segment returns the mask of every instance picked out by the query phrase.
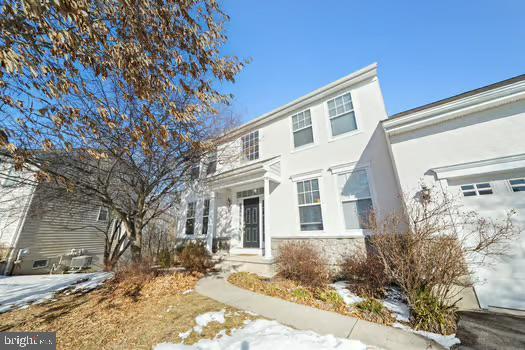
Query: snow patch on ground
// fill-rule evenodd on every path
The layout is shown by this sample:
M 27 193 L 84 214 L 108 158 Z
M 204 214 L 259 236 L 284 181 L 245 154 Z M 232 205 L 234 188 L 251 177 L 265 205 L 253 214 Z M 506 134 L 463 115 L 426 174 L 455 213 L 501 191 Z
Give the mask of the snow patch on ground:
M 203 328 L 207 326 L 209 322 L 217 322 L 223 324 L 225 323 L 225 310 L 220 310 L 222 311 L 214 312 L 210 312 L 202 314 L 196 317 L 195 320 L 197 324 L 193 329 L 195 332 L 200 333 L 202 332 Z
M 55 294 L 67 290 L 70 292 L 85 292 L 96 288 L 114 275 L 111 273 L 100 272 L 100 273 L 65 274 L 57 275 L 41 275 L 7 276 L 0 277 L 0 314 L 16 308 L 26 307 L 31 304 L 39 304 L 44 302 L 53 300 Z
M 349 306 L 360 302 L 364 300 L 364 299 L 358 296 L 351 292 L 348 288 L 348 283 L 345 281 L 339 281 L 329 285 L 334 288 L 337 292 L 343 299 L 345 303 Z
M 393 313 L 398 321 L 406 322 L 410 322 L 410 310 L 401 291 L 398 288 L 392 287 L 388 289 L 386 299 L 382 301 L 384 306 Z
M 450 335 L 443 335 L 435 333 L 428 332 L 415 330 L 406 325 L 397 322 L 393 324 L 393 327 L 399 328 L 425 337 L 433 340 L 444 347 L 450 349 L 453 345 L 458 344 L 461 342 L 454 334 Z
M 286 326 L 282 325 L 275 321 L 261 320 L 256 320 L 247 324 L 245 328 L 234 330 L 230 336 L 221 333 L 222 336 L 212 340 L 204 339 L 191 346 L 181 344 L 165 343 L 157 344 L 153 350 L 237 350 L 241 349 L 260 350 L 288 350 L 292 349 L 311 350 L 329 350 L 333 349 L 342 350 L 366 350 L 368 346 L 356 340 L 337 338 L 331 335 L 323 336 L 311 331 L 298 331 Z

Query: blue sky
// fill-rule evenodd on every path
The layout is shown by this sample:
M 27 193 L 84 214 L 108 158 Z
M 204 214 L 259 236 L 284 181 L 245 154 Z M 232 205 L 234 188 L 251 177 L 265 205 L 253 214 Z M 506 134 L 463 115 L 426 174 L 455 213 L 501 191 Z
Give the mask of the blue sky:
M 433 101 L 525 73 L 525 1 L 517 0 L 472 1 L 468 0 L 411 1 L 289 0 L 223 0 L 224 9 L 232 18 L 226 30 L 230 40 L 224 52 L 254 59 L 239 76 L 236 83 L 224 91 L 234 93 L 233 109 L 245 122 L 374 62 L 379 63 L 379 76 L 388 112 L 392 114 Z

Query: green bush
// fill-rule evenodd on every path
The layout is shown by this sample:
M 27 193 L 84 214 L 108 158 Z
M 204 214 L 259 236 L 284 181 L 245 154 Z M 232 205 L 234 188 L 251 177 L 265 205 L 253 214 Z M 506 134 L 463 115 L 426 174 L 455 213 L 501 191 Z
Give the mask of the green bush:
M 418 294 L 412 310 L 413 321 L 412 321 L 414 329 L 443 334 L 450 334 L 454 333 L 456 328 L 455 311 L 455 307 L 446 305 L 443 303 L 428 290 L 423 290 Z
M 158 255 L 158 261 L 159 265 L 163 268 L 167 268 L 172 266 L 173 264 L 173 257 L 172 253 L 169 249 L 165 248 L 161 249 Z
M 211 255 L 203 242 L 188 242 L 184 247 L 180 253 L 178 257 L 180 264 L 185 268 L 190 271 L 195 272 L 205 272 L 210 268 L 214 266 L 213 260 Z
M 385 324 L 392 324 L 395 320 L 391 313 L 382 303 L 382 302 L 374 298 L 368 298 L 358 303 L 354 304 L 354 308 L 359 312 L 364 319 L 374 322 Z
M 326 290 L 322 290 L 317 294 L 317 298 L 322 301 L 332 305 L 336 307 L 337 308 L 342 308 L 340 307 L 346 308 L 346 304 L 341 296 L 336 290 L 332 289 L 324 289 Z

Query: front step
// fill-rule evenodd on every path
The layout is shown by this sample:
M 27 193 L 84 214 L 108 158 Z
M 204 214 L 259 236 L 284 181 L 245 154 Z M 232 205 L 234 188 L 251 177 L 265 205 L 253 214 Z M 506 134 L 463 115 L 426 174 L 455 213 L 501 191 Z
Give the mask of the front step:
M 220 264 L 221 269 L 232 273 L 237 272 L 248 272 L 255 273 L 264 277 L 272 277 L 276 274 L 275 263 L 275 258 L 267 259 L 261 256 L 257 255 L 228 255 L 223 258 Z

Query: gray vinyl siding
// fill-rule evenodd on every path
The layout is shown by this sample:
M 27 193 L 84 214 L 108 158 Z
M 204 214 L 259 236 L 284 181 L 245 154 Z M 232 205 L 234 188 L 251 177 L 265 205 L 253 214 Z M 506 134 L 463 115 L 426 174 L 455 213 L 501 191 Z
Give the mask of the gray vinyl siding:
M 62 263 L 69 263 L 70 258 L 65 256 L 73 249 L 86 249 L 86 255 L 93 256 L 93 263 L 101 268 L 104 249 L 104 236 L 103 231 L 107 223 L 97 221 L 98 217 L 100 206 L 92 204 L 61 191 L 54 192 L 39 186 L 34 197 L 25 223 L 22 229 L 17 247 L 18 249 L 29 248 L 30 252 L 28 256 L 24 257 L 22 262 L 13 270 L 13 274 L 28 274 L 47 273 L 52 265 L 59 262 L 62 255 Z M 33 260 L 50 259 L 47 268 L 32 269 Z

